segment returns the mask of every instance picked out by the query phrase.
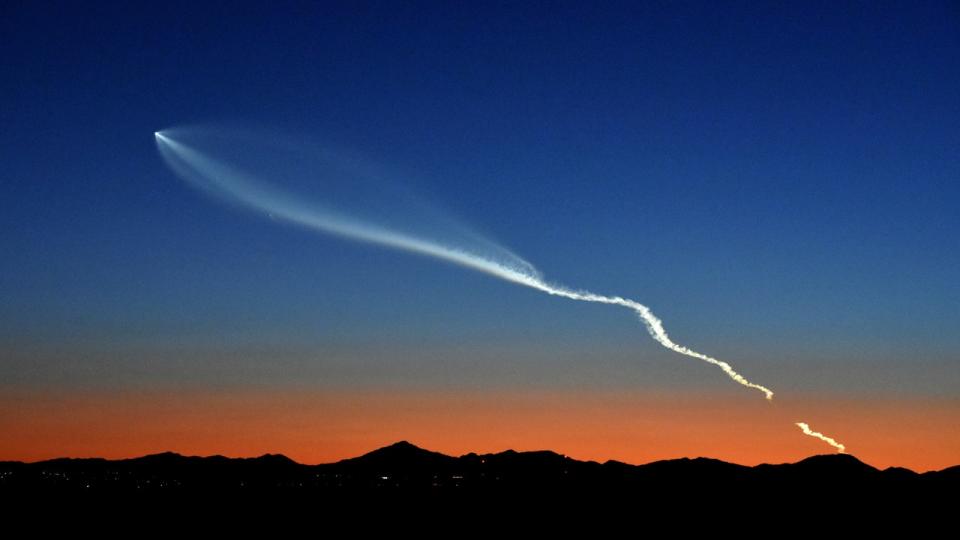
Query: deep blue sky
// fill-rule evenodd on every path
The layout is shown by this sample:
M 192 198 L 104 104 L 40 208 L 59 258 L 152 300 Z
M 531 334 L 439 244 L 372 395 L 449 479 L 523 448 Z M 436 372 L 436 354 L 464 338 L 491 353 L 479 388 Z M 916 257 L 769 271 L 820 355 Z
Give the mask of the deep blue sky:
M 720 376 L 657 348 L 627 311 L 565 302 L 430 260 L 316 235 L 218 205 L 182 185 L 158 158 L 152 135 L 156 129 L 198 122 L 248 123 L 315 135 L 356 151 L 534 263 L 551 279 L 576 287 L 632 297 L 651 306 L 678 341 L 727 359 L 765 383 L 956 395 L 960 317 L 960 187 L 960 11 L 955 3 L 653 3 L 648 5 L 571 3 L 263 3 L 165 2 L 152 9 L 140 3 L 6 2 L 0 10 L 0 248 L 0 342 L 11 359 L 0 368 L 9 384 L 86 381 L 297 379 L 335 384 L 393 378 L 470 384 L 475 378 L 515 382 L 729 384 Z M 310 362 L 334 347 L 352 360 Z M 400 350 L 415 363 L 387 361 L 381 349 Z

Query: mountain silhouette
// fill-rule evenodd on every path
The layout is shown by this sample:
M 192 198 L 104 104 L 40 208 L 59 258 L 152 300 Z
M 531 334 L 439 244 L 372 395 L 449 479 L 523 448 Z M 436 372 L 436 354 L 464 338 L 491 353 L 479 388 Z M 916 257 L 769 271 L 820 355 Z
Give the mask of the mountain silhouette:
M 794 463 L 745 466 L 707 458 L 682 458 L 635 465 L 614 461 L 581 461 L 550 451 L 471 453 L 456 457 L 420 448 L 404 440 L 354 458 L 318 465 L 302 465 L 278 453 L 246 458 L 184 456 L 169 452 L 128 459 L 61 458 L 31 463 L 0 461 L 0 494 L 22 493 L 123 492 L 175 493 L 210 492 L 303 492 L 317 495 L 441 493 L 491 496 L 525 494 L 558 497 L 623 497 L 627 500 L 664 502 L 690 499 L 724 501 L 828 501 L 839 497 L 881 501 L 917 501 L 960 489 L 960 466 L 921 474 L 902 468 L 879 470 L 848 454 L 816 455 Z
M 450 467 L 457 462 L 457 458 L 420 448 L 406 441 L 401 441 L 355 458 L 349 458 L 336 463 L 341 467 L 362 469 L 367 468 L 382 468 L 399 470 L 442 469 Z

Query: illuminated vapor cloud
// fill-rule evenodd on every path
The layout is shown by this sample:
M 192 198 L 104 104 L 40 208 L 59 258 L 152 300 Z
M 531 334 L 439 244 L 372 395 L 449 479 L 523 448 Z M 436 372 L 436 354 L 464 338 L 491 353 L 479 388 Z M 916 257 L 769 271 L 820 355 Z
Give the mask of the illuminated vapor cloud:
M 297 198 L 273 188 L 250 175 L 204 155 L 174 139 L 167 133 L 155 132 L 158 148 L 169 166 L 179 175 L 197 187 L 253 209 L 268 213 L 271 217 L 335 235 L 432 257 L 469 268 L 552 295 L 579 301 L 621 306 L 632 310 L 637 314 L 654 340 L 666 348 L 716 366 L 739 384 L 763 392 L 767 400 L 771 400 L 774 394 L 770 389 L 749 381 L 734 370 L 730 364 L 695 351 L 671 341 L 661 322 L 648 307 L 635 301 L 617 296 L 604 296 L 585 291 L 579 291 L 545 282 L 534 266 L 504 249 L 505 255 L 497 259 L 364 222 L 327 210 L 321 210 Z
M 766 399 L 772 400 L 774 393 L 769 389 L 761 385 L 751 382 L 735 371 L 728 363 L 689 349 L 672 341 L 666 332 L 660 319 L 656 317 L 648 307 L 635 301 L 617 296 L 610 297 L 596 294 L 586 291 L 575 291 L 564 287 L 548 284 L 535 276 L 521 283 L 552 295 L 559 296 L 574 300 L 622 306 L 633 310 L 643 322 L 652 338 L 666 348 L 687 356 L 692 357 L 717 366 L 732 379 L 741 385 L 761 391 L 765 394 Z
M 822 433 L 811 430 L 808 424 L 801 422 L 794 423 L 802 430 L 804 434 L 819 439 L 836 448 L 839 453 L 845 453 L 845 446 L 832 438 L 824 435 Z

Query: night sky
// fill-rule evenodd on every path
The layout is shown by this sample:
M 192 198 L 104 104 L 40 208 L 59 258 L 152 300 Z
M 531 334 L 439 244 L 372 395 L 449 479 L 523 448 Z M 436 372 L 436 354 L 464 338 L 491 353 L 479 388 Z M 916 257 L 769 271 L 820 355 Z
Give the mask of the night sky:
M 32 460 L 64 455 L 122 457 L 169 450 L 193 454 L 255 455 L 275 451 L 309 463 L 348 457 L 401 439 L 449 453 L 549 448 L 579 458 L 633 462 L 701 455 L 749 464 L 797 459 L 831 449 L 799 433 L 792 422 L 805 421 L 844 442 L 851 453 L 874 465 L 932 469 L 960 463 L 960 211 L 960 9 L 953 2 L 824 3 L 350 2 L 189 3 L 5 2 L 0 9 L 0 439 L 0 459 Z M 255 126 L 323 141 L 360 159 L 456 219 L 534 263 L 551 280 L 600 293 L 630 297 L 652 307 L 676 341 L 731 363 L 743 374 L 778 391 L 774 405 L 730 382 L 718 369 L 659 347 L 629 311 L 554 298 L 435 260 L 311 232 L 220 204 L 187 185 L 165 166 L 153 138 L 156 130 L 191 124 Z

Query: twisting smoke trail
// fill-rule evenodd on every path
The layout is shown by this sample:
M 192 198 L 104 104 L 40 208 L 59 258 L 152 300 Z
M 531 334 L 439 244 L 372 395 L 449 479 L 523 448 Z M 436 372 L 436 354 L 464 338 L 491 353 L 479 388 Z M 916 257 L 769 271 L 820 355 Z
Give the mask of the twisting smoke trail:
M 469 268 L 552 295 L 579 301 L 621 306 L 632 310 L 638 315 L 652 338 L 666 348 L 676 352 L 717 366 L 733 380 L 743 386 L 761 391 L 769 401 L 775 393 L 764 386 L 751 382 L 735 371 L 730 364 L 672 342 L 661 322 L 647 306 L 626 298 L 600 295 L 586 291 L 579 291 L 545 282 L 534 266 L 512 254 L 505 260 L 497 260 L 463 250 L 442 245 L 438 243 L 351 219 L 328 211 L 321 211 L 271 187 L 248 175 L 201 154 L 161 132 L 156 132 L 155 136 L 161 153 L 170 167 L 186 180 L 201 188 L 289 222 L 328 233 L 432 257 Z
M 836 448 L 839 453 L 845 453 L 845 446 L 834 439 L 826 436 L 819 432 L 813 431 L 810 428 L 808 424 L 801 422 L 794 423 L 802 430 L 804 434 L 819 439 Z
M 728 363 L 689 349 L 672 341 L 666 332 L 660 319 L 656 317 L 648 307 L 635 301 L 617 296 L 612 297 L 600 295 L 585 291 L 576 291 L 560 286 L 552 285 L 534 277 L 520 283 L 552 295 L 559 296 L 574 300 L 622 306 L 633 310 L 643 322 L 652 338 L 666 348 L 687 356 L 692 357 L 717 366 L 732 379 L 741 385 L 758 390 L 764 393 L 767 400 L 772 400 L 774 393 L 769 389 L 761 385 L 749 381 L 733 369 Z

